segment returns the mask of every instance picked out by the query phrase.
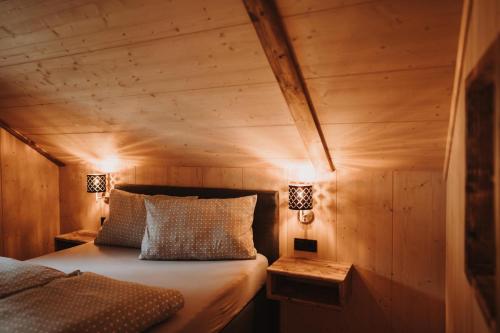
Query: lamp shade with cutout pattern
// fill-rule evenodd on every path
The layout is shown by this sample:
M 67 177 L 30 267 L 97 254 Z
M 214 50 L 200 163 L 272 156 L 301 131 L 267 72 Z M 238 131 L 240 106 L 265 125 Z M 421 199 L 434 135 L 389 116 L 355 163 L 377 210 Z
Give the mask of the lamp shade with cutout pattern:
M 93 193 L 106 192 L 106 175 L 104 174 L 91 174 L 87 175 L 87 192 L 89 193 Z
M 289 185 L 289 209 L 294 210 L 311 210 L 313 207 L 313 186 L 309 184 L 296 184 L 292 185 Z

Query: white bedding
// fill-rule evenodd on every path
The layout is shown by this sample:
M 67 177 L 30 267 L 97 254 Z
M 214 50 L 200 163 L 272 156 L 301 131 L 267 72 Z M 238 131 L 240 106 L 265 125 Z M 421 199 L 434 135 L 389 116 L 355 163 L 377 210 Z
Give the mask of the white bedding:
M 177 289 L 182 293 L 185 299 L 185 306 L 172 318 L 154 328 L 152 332 L 183 332 L 187 333 L 196 332 L 218 332 L 248 303 L 263 285 L 265 281 L 268 262 L 264 256 L 258 254 L 256 260 L 208 261 L 147 261 L 137 259 L 140 251 L 135 249 L 102 246 L 98 247 L 91 243 L 90 243 L 29 260 L 31 262 L 55 268 L 68 273 L 77 269 L 93 272 L 121 280 L 136 282 L 148 285 Z

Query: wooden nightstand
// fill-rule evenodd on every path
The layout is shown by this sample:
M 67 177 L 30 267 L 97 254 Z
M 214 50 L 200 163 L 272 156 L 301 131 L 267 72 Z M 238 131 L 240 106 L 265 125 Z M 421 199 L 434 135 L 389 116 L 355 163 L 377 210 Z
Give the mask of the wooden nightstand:
M 346 303 L 350 294 L 351 286 L 351 275 L 352 265 L 328 260 L 297 258 L 280 258 L 267 269 L 267 297 L 271 299 L 283 301 L 291 301 L 333 308 L 338 310 L 342 308 Z
M 92 241 L 96 238 L 97 232 L 89 230 L 79 230 L 73 232 L 59 235 L 55 237 L 55 250 L 57 251 L 73 247 L 79 245 L 87 243 Z

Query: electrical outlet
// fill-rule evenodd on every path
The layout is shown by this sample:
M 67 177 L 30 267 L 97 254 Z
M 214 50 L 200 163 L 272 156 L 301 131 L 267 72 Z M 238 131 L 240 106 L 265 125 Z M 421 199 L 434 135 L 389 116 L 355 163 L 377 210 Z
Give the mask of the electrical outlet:
M 306 239 L 294 238 L 294 249 L 299 251 L 316 252 L 317 252 L 317 240 L 310 240 Z

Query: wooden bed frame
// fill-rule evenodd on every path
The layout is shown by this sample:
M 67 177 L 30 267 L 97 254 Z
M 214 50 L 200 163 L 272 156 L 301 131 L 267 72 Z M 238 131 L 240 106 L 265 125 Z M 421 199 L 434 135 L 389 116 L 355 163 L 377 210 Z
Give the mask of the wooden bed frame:
M 152 195 L 160 194 L 178 196 L 197 196 L 201 198 L 232 198 L 253 195 L 257 195 L 257 201 L 254 214 L 253 229 L 255 247 L 257 251 L 267 257 L 270 265 L 279 258 L 279 197 L 277 191 L 268 191 L 233 189 L 215 188 L 183 187 L 177 187 L 161 185 L 118 184 L 114 188 L 133 193 Z M 266 299 L 265 285 L 242 310 L 226 326 L 221 332 L 225 333 L 278 332 L 279 314 L 279 303 Z

